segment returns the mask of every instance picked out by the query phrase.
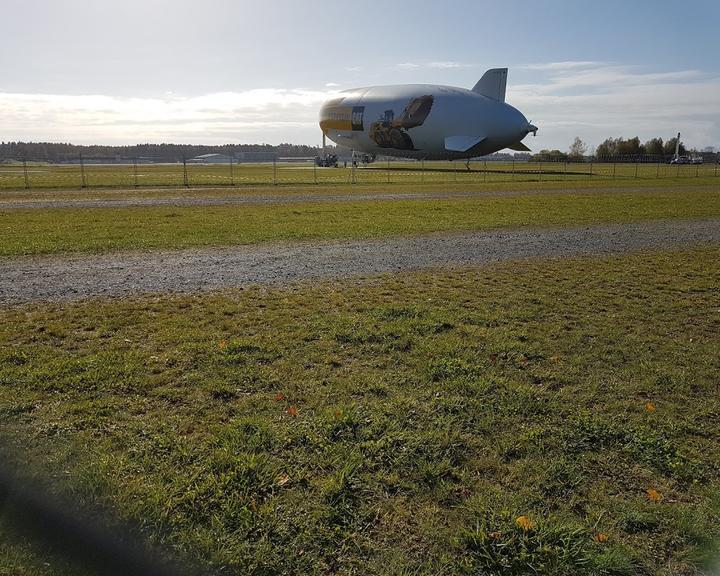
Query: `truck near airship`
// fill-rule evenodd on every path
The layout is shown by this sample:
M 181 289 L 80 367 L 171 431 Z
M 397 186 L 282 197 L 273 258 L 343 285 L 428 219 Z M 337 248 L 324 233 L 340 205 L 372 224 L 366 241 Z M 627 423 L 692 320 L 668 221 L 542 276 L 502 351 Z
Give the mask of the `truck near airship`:
M 320 126 L 324 136 L 341 146 L 366 154 L 418 159 L 441 160 L 468 159 L 489 154 L 507 148 L 518 151 L 530 151 L 521 141 L 531 132 L 535 134 L 538 128 L 530 123 L 520 111 L 505 102 L 507 68 L 489 69 L 471 90 L 456 87 L 418 84 L 368 87 L 343 91 L 323 104 L 320 111 Z

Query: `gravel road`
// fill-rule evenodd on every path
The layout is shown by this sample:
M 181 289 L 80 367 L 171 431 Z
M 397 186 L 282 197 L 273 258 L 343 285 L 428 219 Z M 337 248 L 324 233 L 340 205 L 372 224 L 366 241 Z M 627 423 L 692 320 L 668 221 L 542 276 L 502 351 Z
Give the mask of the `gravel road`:
M 680 248 L 699 244 L 720 243 L 720 220 L 681 221 L 674 220 L 620 225 L 610 225 L 563 229 L 523 229 L 351 241 L 311 242 L 184 250 L 0 259 L 0 306 L 43 300 L 69 300 L 100 296 L 116 297 L 149 292 L 189 292 L 260 283 L 283 283 L 305 279 L 328 279 L 449 266 L 480 266 L 494 262 L 527 258 L 619 253 L 647 249 Z
M 330 194 L 326 193 L 278 194 L 209 194 L 205 191 L 200 191 L 195 195 L 164 195 L 160 193 L 156 196 L 123 196 L 118 198 L 96 197 L 70 199 L 66 198 L 51 199 L 44 197 L 31 199 L 25 198 L 0 198 L 0 211 L 24 209 L 73 208 L 114 208 L 160 206 L 174 207 L 291 204 L 310 202 L 346 202 L 468 198 L 537 195 L 541 194 L 616 193 L 649 193 L 672 190 L 667 188 L 657 189 L 648 187 L 606 188 L 579 188 L 512 190 L 463 191 L 390 192 L 370 192 Z

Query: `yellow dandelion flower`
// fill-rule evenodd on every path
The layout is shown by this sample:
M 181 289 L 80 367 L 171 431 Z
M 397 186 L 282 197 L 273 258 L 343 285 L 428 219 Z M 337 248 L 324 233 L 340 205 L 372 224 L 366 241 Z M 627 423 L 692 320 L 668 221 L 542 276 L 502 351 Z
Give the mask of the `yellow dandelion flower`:
M 645 410 L 649 413 L 650 413 L 654 412 L 656 408 L 655 407 L 654 403 L 650 402 L 647 402 L 645 405 Z
M 663 497 L 661 493 L 660 493 L 656 490 L 652 488 L 646 490 L 647 497 L 652 501 L 655 502 L 659 502 L 661 501 Z
M 524 531 L 528 531 L 534 527 L 534 522 L 528 517 L 523 515 L 518 517 L 515 521 L 517 525 L 523 529 Z

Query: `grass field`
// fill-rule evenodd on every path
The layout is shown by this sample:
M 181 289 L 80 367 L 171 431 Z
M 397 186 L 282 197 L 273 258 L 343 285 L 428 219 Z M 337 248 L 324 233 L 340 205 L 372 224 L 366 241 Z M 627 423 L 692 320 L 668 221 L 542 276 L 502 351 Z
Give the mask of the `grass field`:
M 589 182 L 593 180 L 620 180 L 628 182 L 646 179 L 681 179 L 686 182 L 691 179 L 720 177 L 717 164 L 690 165 L 607 163 L 527 163 L 472 162 L 470 171 L 466 170 L 464 162 L 377 162 L 366 167 L 353 168 L 314 168 L 312 163 L 234 164 L 231 173 L 229 165 L 187 165 L 187 184 L 194 186 L 234 186 L 324 184 L 384 184 L 399 183 L 424 184 L 482 183 L 559 181 L 564 182 Z M 108 165 L 86 164 L 82 169 L 78 164 L 66 165 L 33 164 L 27 166 L 27 183 L 30 188 L 42 188 L 182 186 L 186 183 L 183 165 L 179 164 L 141 164 L 136 169 L 131 165 Z M 21 189 L 26 187 L 25 173 L 22 164 L 0 164 L 0 189 Z
M 118 518 L 140 526 L 146 538 L 183 558 L 226 573 L 273 574 L 705 574 L 720 560 L 720 378 L 720 247 L 684 251 L 520 262 L 473 269 L 438 270 L 371 278 L 181 296 L 165 294 L 0 308 L 0 438 L 15 449 L 4 461 L 52 481 L 52 487 L 80 505 L 105 506 Z M 290 184 L 293 169 L 307 185 L 267 186 L 273 166 L 248 167 L 251 187 L 224 187 L 222 167 L 189 167 L 203 188 L 134 188 L 127 174 L 90 166 L 85 178 L 107 179 L 110 187 L 78 189 L 70 166 L 66 188 L 51 167 L 42 188 L 1 190 L 0 201 L 57 200 L 277 195 L 278 204 L 0 209 L 0 256 L 106 252 L 375 237 L 526 227 L 558 227 L 682 218 L 720 218 L 720 188 L 710 166 L 656 174 L 599 173 L 513 174 L 494 165 L 494 173 L 442 171 L 419 173 L 399 164 L 388 172 L 381 166 L 348 171 L 327 169 L 327 186 L 315 186 L 306 167 L 278 168 L 277 184 Z M 0 513 L 0 574 L 35 576 L 78 574 L 10 533 Z M 474 197 L 370 199 L 373 193 L 478 192 Z M 177 167 L 153 166 L 151 186 L 178 176 Z M 322 197 L 356 193 L 366 198 L 340 201 Z
M 615 222 L 619 223 L 668 218 L 707 218 L 720 216 L 720 188 L 706 187 L 664 187 L 648 190 L 558 193 L 498 196 L 479 196 L 475 198 L 421 199 L 350 202 L 309 202 L 298 204 L 227 206 L 25 209 L 0 210 L 0 231 L 3 235 L 0 256 L 7 256 L 72 252 L 98 252 L 127 249 L 180 248 L 199 246 L 237 245 L 273 241 L 362 238 L 449 231 L 461 231 L 524 226 L 574 226 Z
M 124 518 L 138 520 L 148 538 L 200 563 L 243 574 L 696 574 L 718 558 L 720 534 L 720 399 L 720 265 L 720 248 L 520 263 L 272 289 L 255 289 L 191 296 L 153 296 L 0 309 L 0 430 L 21 452 L 22 467 L 51 477 L 78 502 L 101 502 Z M 49 575 L 53 569 L 26 547 L 12 544 L 0 537 L 0 574 Z

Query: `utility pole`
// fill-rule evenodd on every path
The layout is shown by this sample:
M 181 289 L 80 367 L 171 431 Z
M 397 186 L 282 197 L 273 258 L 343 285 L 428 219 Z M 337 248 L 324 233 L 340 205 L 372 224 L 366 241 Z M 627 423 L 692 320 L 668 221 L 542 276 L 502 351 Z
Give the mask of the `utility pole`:
M 184 155 L 182 158 L 183 168 L 183 181 L 184 187 L 188 188 L 189 186 L 189 182 L 186 163 L 186 159 Z

